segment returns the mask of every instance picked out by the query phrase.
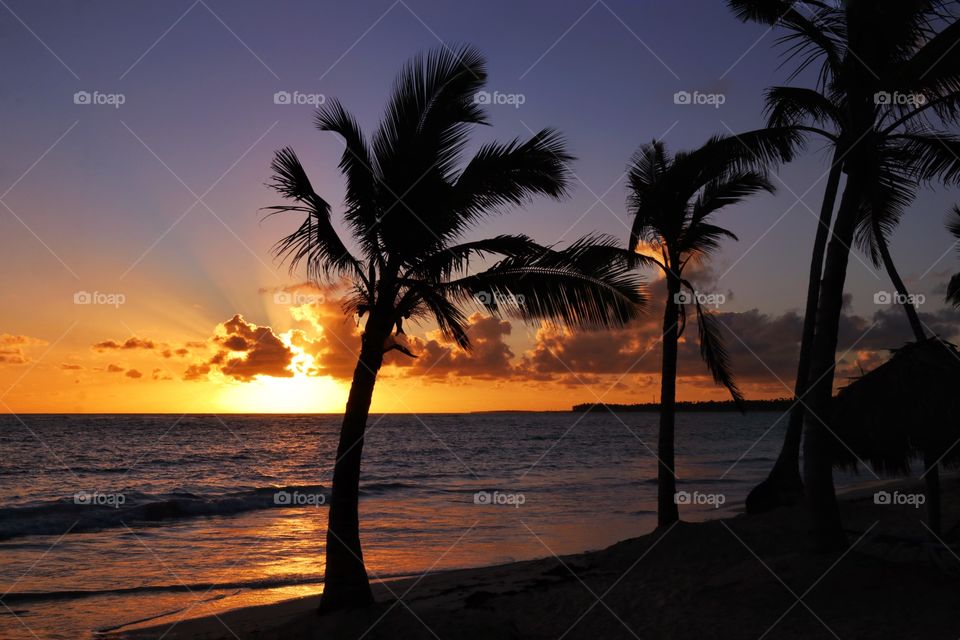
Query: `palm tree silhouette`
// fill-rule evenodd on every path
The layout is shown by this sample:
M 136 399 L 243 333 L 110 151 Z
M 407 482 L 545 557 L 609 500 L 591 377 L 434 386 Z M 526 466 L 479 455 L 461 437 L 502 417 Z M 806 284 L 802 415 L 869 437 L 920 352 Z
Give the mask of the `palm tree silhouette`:
M 399 75 L 380 126 L 368 144 L 356 120 L 334 99 L 316 112 L 316 127 L 341 135 L 346 146 L 339 165 L 346 181 L 344 217 L 359 253 L 357 257 L 346 245 L 331 222 L 331 207 L 314 189 L 296 154 L 287 147 L 276 153 L 270 187 L 294 203 L 270 207 L 274 213 L 291 212 L 305 217 L 298 229 L 277 243 L 275 253 L 290 262 L 291 269 L 305 263 L 309 277 L 322 282 L 345 278 L 353 286 L 346 310 L 367 319 L 340 432 L 329 507 L 323 611 L 363 605 L 372 601 L 359 535 L 358 495 L 364 434 L 375 383 L 386 352 L 395 349 L 412 356 L 400 337 L 404 321 L 434 321 L 444 336 L 466 350 L 470 348 L 466 308 L 476 304 L 492 313 L 526 321 L 555 321 L 570 327 L 606 327 L 622 325 L 637 315 L 643 300 L 639 281 L 615 239 L 599 236 L 583 237 L 562 250 L 540 245 L 524 235 L 504 235 L 462 242 L 462 236 L 489 216 L 542 195 L 558 199 L 566 193 L 571 158 L 559 133 L 546 128 L 525 141 L 486 144 L 458 170 L 472 125 L 488 123 L 476 95 L 486 82 L 485 59 L 474 49 L 465 47 L 455 51 L 443 47 L 415 58 Z M 470 260 L 498 259 L 482 271 L 470 271 Z
M 715 214 L 724 208 L 738 203 L 756 192 L 775 191 L 763 171 L 748 168 L 754 151 L 762 151 L 764 140 L 753 133 L 740 138 L 715 137 L 696 150 L 670 155 L 662 143 L 655 141 L 640 148 L 631 161 L 628 172 L 628 210 L 634 216 L 628 246 L 631 251 L 644 248 L 660 257 L 644 257 L 644 261 L 659 268 L 665 275 L 667 290 L 663 323 L 661 398 L 658 443 L 658 526 L 668 526 L 679 519 L 676 491 L 674 438 L 678 341 L 686 326 L 686 306 L 694 305 L 697 319 L 700 353 L 715 382 L 727 388 L 738 406 L 743 398 L 735 382 L 718 323 L 704 307 L 693 285 L 684 278 L 684 269 L 690 262 L 708 259 L 724 238 L 737 239 L 732 232 L 713 223 Z
M 953 122 L 960 113 L 960 52 L 953 51 L 960 25 L 938 0 L 848 0 L 837 7 L 815 0 L 727 0 L 739 18 L 787 29 L 781 41 L 800 62 L 792 77 L 816 62 L 821 64 L 817 88 L 775 87 L 767 94 L 771 125 L 794 125 L 827 138 L 834 151 L 811 262 L 804 326 L 795 390 L 796 401 L 782 452 L 768 481 L 753 494 L 754 504 L 791 499 L 799 485 L 799 449 L 804 420 L 804 478 L 818 544 L 824 548 L 844 545 L 832 478 L 830 454 L 832 436 L 820 416 L 827 415 L 832 392 L 837 338 L 849 252 L 855 241 L 886 267 L 896 286 L 905 290 L 890 257 L 886 238 L 912 199 L 917 183 L 937 178 L 955 182 L 960 175 L 960 138 L 930 129 L 932 121 Z M 843 173 L 847 179 L 832 231 L 829 226 Z M 906 309 L 915 333 L 921 326 L 913 308 Z

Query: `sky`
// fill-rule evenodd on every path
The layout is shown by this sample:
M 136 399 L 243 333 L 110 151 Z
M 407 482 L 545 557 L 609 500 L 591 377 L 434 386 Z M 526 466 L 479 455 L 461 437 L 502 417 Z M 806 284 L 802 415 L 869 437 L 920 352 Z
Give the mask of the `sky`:
M 359 345 L 358 321 L 341 313 L 342 289 L 315 286 L 271 259 L 270 245 L 292 229 L 295 220 L 263 219 L 262 207 L 280 203 L 265 186 L 273 151 L 290 144 L 302 158 L 317 191 L 332 204 L 343 202 L 339 139 L 311 127 L 316 102 L 337 97 L 370 132 L 379 120 L 395 74 L 417 52 L 441 46 L 475 45 L 488 59 L 491 126 L 474 130 L 471 150 L 488 141 L 525 137 L 548 125 L 562 130 L 576 158 L 570 197 L 560 202 L 541 200 L 489 221 L 482 234 L 525 233 L 546 244 L 562 244 L 593 230 L 627 238 L 624 171 L 631 154 L 642 144 L 660 138 L 671 149 L 694 148 L 714 133 L 732 133 L 761 127 L 763 90 L 788 81 L 773 32 L 738 22 L 718 0 L 451 3 L 413 0 L 362 2 L 179 0 L 1 1 L 0 42 L 7 62 L 0 75 L 0 412 L 341 412 Z M 372 405 L 375 412 L 471 411 L 501 409 L 566 409 L 579 402 L 649 402 L 658 395 L 660 280 L 650 272 L 651 307 L 642 320 L 618 331 L 574 334 L 549 327 L 502 321 L 472 309 L 473 353 L 461 354 L 429 325 L 410 329 L 417 360 L 390 356 Z M 826 169 L 825 151 L 813 141 L 804 155 L 773 176 L 778 190 L 722 212 L 722 222 L 739 236 L 696 272 L 698 286 L 723 298 L 716 311 L 725 328 L 735 370 L 749 398 L 790 396 L 811 247 Z M 943 222 L 957 194 L 942 189 L 922 193 L 892 240 L 892 251 L 930 329 L 948 338 L 956 334 L 957 315 L 942 305 L 945 284 L 959 264 Z M 875 364 L 911 336 L 899 310 L 874 298 L 891 287 L 887 277 L 858 252 L 848 270 L 848 303 L 842 323 L 840 381 Z M 694 339 L 681 344 L 680 399 L 723 399 L 698 360 Z M 676 104 L 678 91 L 701 97 L 705 104 Z

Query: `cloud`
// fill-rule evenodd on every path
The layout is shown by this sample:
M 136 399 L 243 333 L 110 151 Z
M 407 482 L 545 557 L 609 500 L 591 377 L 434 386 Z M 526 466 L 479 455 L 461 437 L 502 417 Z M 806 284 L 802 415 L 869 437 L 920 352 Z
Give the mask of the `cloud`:
M 26 347 L 43 346 L 48 343 L 43 340 L 24 335 L 0 334 L 0 364 L 8 364 L 17 365 L 29 363 L 30 359 L 23 349 Z
M 218 326 L 218 333 L 212 341 L 222 349 L 208 364 L 215 364 L 224 375 L 243 381 L 249 381 L 260 375 L 278 377 L 291 377 L 295 374 L 290 368 L 293 358 L 293 352 L 269 326 L 260 326 L 246 321 L 241 315 L 237 315 Z
M 426 340 L 409 336 L 405 341 L 407 348 L 417 356 L 416 360 L 394 350 L 389 353 L 385 363 L 405 368 L 413 375 L 419 375 L 431 378 L 468 377 L 480 380 L 509 379 L 515 372 L 511 361 L 515 355 L 503 337 L 511 335 L 512 327 L 510 322 L 476 312 L 468 318 L 467 331 L 472 347 L 467 352 L 454 343 L 444 339 L 438 330 L 429 335 Z
M 654 292 L 649 312 L 625 328 L 599 332 L 571 332 L 560 329 L 544 327 L 537 331 L 534 345 L 522 355 L 517 374 L 530 379 L 551 380 L 564 383 L 574 376 L 586 382 L 589 375 L 621 376 L 629 371 L 625 380 L 645 375 L 658 377 L 661 366 L 660 337 L 662 333 L 663 294 Z M 725 311 L 721 308 L 712 311 L 726 344 L 737 380 L 752 393 L 790 394 L 795 377 L 803 320 L 796 310 L 772 315 L 755 309 L 740 311 Z M 900 306 L 881 308 L 868 318 L 850 312 L 851 297 L 847 296 L 839 328 L 838 355 L 849 354 L 838 364 L 837 383 L 844 384 L 844 377 L 874 368 L 888 357 L 888 351 L 914 338 Z M 691 309 L 686 328 L 679 344 L 678 373 L 684 384 L 705 388 L 716 388 L 699 355 L 697 322 Z M 935 333 L 947 339 L 956 339 L 960 330 L 960 312 L 947 308 L 920 314 L 928 333 Z
M 175 357 L 186 357 L 190 355 L 190 349 L 203 349 L 207 347 L 205 342 L 188 342 L 185 346 L 177 348 L 165 343 L 133 336 L 123 341 L 119 341 L 110 339 L 95 343 L 91 348 L 95 351 L 102 353 L 109 351 L 134 350 L 156 351 L 163 357 L 167 359 Z
M 62 370 L 70 371 L 77 370 L 81 370 L 85 368 L 81 365 L 73 363 L 61 363 L 59 367 Z
M 511 334 L 511 323 L 475 312 L 468 320 L 467 331 L 472 343 L 471 351 L 463 351 L 458 345 L 443 338 L 438 330 L 421 337 L 409 333 L 390 338 L 407 347 L 418 358 L 411 358 L 395 350 L 389 351 L 384 358 L 384 373 L 402 370 L 404 375 L 423 376 L 433 380 L 445 379 L 451 376 L 483 380 L 504 379 L 515 373 L 511 362 L 515 355 L 504 339 Z M 359 354 L 361 329 L 353 318 L 344 316 L 343 308 L 346 300 L 323 288 L 323 298 L 312 303 L 292 306 L 289 313 L 300 326 L 285 334 L 290 344 L 312 356 L 315 366 L 308 371 L 311 375 L 331 376 L 343 380 L 352 378 Z
M 211 370 L 211 366 L 204 364 L 195 364 L 189 366 L 185 372 L 184 376 L 184 380 L 193 381 L 204 379 L 206 379 Z
M 124 368 L 114 364 L 109 364 L 105 370 L 109 373 L 117 373 L 122 372 L 125 370 Z
M 156 343 L 152 341 L 134 336 L 121 343 L 114 340 L 108 340 L 96 343 L 92 347 L 93 350 L 101 352 L 112 350 L 130 350 L 137 349 L 152 350 L 156 348 Z
M 138 379 L 142 377 L 143 375 L 141 372 L 135 369 L 129 369 L 125 374 L 126 376 L 134 379 Z
M 288 332 L 290 343 L 314 358 L 315 367 L 307 372 L 312 375 L 329 376 L 340 379 L 351 379 L 356 365 L 359 352 L 361 331 L 354 319 L 344 315 L 343 306 L 345 300 L 327 292 L 323 300 L 308 304 L 290 307 L 290 314 L 299 327 Z

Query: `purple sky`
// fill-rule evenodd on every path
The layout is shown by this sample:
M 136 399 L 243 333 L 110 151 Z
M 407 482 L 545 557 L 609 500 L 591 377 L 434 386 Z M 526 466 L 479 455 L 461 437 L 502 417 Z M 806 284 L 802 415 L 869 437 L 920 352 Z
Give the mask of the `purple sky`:
M 372 132 L 396 72 L 415 52 L 444 43 L 472 43 L 489 57 L 489 91 L 522 96 L 523 105 L 491 105 L 492 127 L 476 131 L 475 142 L 523 136 L 546 125 L 563 130 L 577 159 L 572 197 L 561 203 L 543 201 L 492 222 L 485 232 L 524 232 L 547 244 L 597 230 L 626 237 L 623 170 L 638 145 L 662 136 L 672 150 L 697 145 L 711 134 L 760 127 L 763 88 L 786 81 L 771 32 L 737 22 L 719 0 L 453 3 L 437 1 L 336 2 L 215 0 L 0 1 L 0 36 L 5 57 L 0 93 L 0 201 L 0 256 L 0 328 L 11 333 L 57 335 L 63 322 L 65 300 L 74 290 L 131 291 L 150 297 L 140 310 L 161 323 L 199 332 L 239 311 L 258 323 L 269 320 L 259 289 L 291 281 L 270 260 L 267 249 L 290 225 L 261 219 L 257 208 L 276 202 L 264 186 L 273 149 L 291 144 L 305 161 L 319 191 L 333 204 L 342 201 L 338 138 L 311 128 L 311 107 L 273 104 L 277 90 L 340 98 Z M 773 314 L 801 307 L 825 164 L 823 151 L 814 143 L 806 157 L 779 172 L 777 196 L 759 197 L 721 217 L 742 240 L 727 244 L 714 263 L 717 289 L 733 294 L 728 311 L 758 309 Z M 954 194 L 924 192 L 893 239 L 893 252 L 911 289 L 927 295 L 929 310 L 939 309 L 942 284 L 958 265 L 942 223 Z M 848 284 L 856 314 L 873 315 L 873 293 L 891 286 L 860 257 L 851 260 Z M 673 104 L 676 91 L 723 93 L 723 106 Z M 123 94 L 121 106 L 74 104 L 77 91 Z

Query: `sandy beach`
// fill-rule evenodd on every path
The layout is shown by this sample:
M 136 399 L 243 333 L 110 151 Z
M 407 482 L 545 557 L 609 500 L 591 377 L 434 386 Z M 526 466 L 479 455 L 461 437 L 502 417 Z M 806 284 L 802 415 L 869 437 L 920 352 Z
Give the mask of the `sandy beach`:
M 817 554 L 805 550 L 803 515 L 799 509 L 692 524 L 681 522 L 670 529 L 621 542 L 601 551 L 474 569 L 442 572 L 376 584 L 377 605 L 366 609 L 323 616 L 316 614 L 317 597 L 300 598 L 266 606 L 243 608 L 211 616 L 183 620 L 188 614 L 107 636 L 114 640 L 308 639 L 333 638 L 825 638 L 957 638 L 960 625 L 955 613 L 960 605 L 960 559 L 944 548 L 912 543 L 924 539 L 923 507 L 874 504 L 875 490 L 919 494 L 921 485 L 914 480 L 865 484 L 842 495 L 844 522 L 852 544 L 845 553 Z M 956 525 L 958 477 L 952 474 L 944 480 L 945 531 Z

